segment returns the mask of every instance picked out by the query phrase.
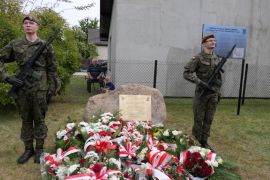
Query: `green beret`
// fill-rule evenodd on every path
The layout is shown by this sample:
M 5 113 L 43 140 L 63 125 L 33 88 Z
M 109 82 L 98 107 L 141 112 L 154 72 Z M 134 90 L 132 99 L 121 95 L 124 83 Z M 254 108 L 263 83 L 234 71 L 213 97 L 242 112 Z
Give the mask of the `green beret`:
M 38 24 L 39 24 L 37 18 L 36 18 L 31 15 L 28 15 L 24 17 L 22 22 L 24 22 L 26 20 L 32 21 Z
M 204 35 L 202 39 L 202 44 L 206 42 L 208 40 L 206 39 L 215 38 L 214 34 L 212 33 L 208 33 L 204 34 Z

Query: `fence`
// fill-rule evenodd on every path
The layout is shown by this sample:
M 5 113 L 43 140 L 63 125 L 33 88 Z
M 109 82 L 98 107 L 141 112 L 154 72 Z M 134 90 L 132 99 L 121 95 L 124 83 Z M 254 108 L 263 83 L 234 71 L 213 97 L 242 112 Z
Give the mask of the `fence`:
M 183 76 L 184 67 L 187 62 L 174 62 L 156 61 L 122 60 L 112 61 L 108 61 L 108 68 L 111 72 L 112 79 L 117 88 L 121 85 L 129 83 L 135 83 L 157 88 L 166 97 L 175 97 L 188 98 L 193 97 L 195 89 L 195 85 L 185 80 Z M 236 106 L 237 114 L 239 114 L 240 108 L 240 104 L 257 104 L 268 105 L 270 97 L 270 66 L 258 66 L 253 64 L 244 66 L 243 61 L 239 60 L 234 60 L 228 59 L 228 60 L 224 67 L 223 82 L 221 93 L 222 99 L 221 103 Z M 242 69 L 247 70 L 242 72 L 243 78 L 242 85 L 243 87 L 240 92 L 240 82 Z M 239 98 L 239 92 L 246 97 L 244 98 Z M 236 100 L 223 100 L 227 98 Z
M 134 83 L 141 84 L 153 87 L 154 86 L 161 91 L 164 96 L 173 97 L 192 97 L 194 94 L 195 85 L 185 80 L 183 77 L 184 65 L 187 63 L 175 62 L 171 62 L 157 61 L 155 69 L 155 61 L 134 61 L 115 60 L 108 62 L 108 66 L 112 73 L 112 77 L 115 84 L 117 86 L 128 83 Z M 249 67 L 244 69 L 249 70 L 244 73 L 243 78 L 243 86 L 246 86 L 241 89 L 244 93 L 246 98 L 270 98 L 270 66 L 265 66 L 249 65 Z M 223 83 L 221 91 L 222 97 L 227 98 L 237 98 L 239 95 L 241 75 L 242 65 L 242 60 L 233 60 L 229 59 L 225 65 L 224 68 L 225 73 L 223 75 Z
M 140 84 L 152 87 L 157 87 L 165 97 L 177 97 L 188 98 L 193 97 L 195 89 L 195 85 L 185 80 L 183 77 L 184 66 L 186 63 L 177 62 L 151 61 L 121 61 L 108 61 L 108 68 L 111 72 L 112 79 L 117 88 L 121 85 L 129 83 L 133 83 Z M 240 108 L 241 104 L 249 104 L 254 105 L 259 104 L 265 106 L 269 106 L 270 94 L 270 66 L 265 66 L 247 65 L 243 68 L 243 61 L 239 60 L 235 61 L 229 59 L 224 67 L 223 82 L 221 91 L 222 99 L 221 103 L 224 104 L 234 106 L 236 107 L 237 114 L 240 114 Z M 243 78 L 242 85 L 247 88 L 242 88 L 241 93 L 245 95 L 246 99 L 242 98 L 239 98 L 241 73 L 242 72 Z M 86 90 L 86 79 L 83 77 L 85 81 L 85 92 Z M 186 102 L 192 103 L 192 101 L 183 101 Z M 246 71 L 240 71 L 245 68 Z

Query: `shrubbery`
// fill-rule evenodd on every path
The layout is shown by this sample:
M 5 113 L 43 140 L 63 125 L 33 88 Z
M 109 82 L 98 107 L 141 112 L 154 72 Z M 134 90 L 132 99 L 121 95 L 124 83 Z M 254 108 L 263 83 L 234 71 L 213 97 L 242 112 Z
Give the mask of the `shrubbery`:
M 42 9 L 37 9 L 31 13 L 35 14 L 39 18 L 40 25 L 39 38 L 46 40 L 50 36 L 55 28 L 61 28 L 61 32 L 57 36 L 52 45 L 55 52 L 56 57 L 58 64 L 58 74 L 60 78 L 61 82 L 61 91 L 63 91 L 68 83 L 70 78 L 75 71 L 79 69 L 79 62 L 81 55 L 74 35 L 74 31 L 68 27 L 64 19 L 57 13 L 51 9 L 47 8 L 40 8 Z M 10 40 L 23 36 L 24 34 L 21 27 L 23 15 L 20 9 L 21 8 L 19 2 L 15 1 L 10 1 L 0 0 L 1 3 L 0 8 L 0 22 L 1 26 L 0 37 L 1 41 L 0 44 L 0 48 L 4 47 Z M 9 98 L 7 94 L 11 86 L 0 80 L 0 106 L 5 106 L 14 103 L 13 99 Z M 5 64 L 6 69 L 9 75 L 14 75 L 17 67 L 16 63 L 12 63 L 10 64 Z

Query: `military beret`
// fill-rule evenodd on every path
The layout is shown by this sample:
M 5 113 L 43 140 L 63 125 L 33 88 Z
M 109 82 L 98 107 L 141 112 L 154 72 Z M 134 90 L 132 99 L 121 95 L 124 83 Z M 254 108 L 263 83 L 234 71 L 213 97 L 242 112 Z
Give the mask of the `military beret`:
M 206 42 L 208 40 L 206 39 L 215 38 L 214 34 L 212 33 L 208 33 L 204 34 L 204 35 L 202 39 L 202 44 Z
M 23 22 L 26 20 L 32 21 L 37 23 L 38 24 L 39 24 L 38 20 L 36 19 L 38 18 L 36 18 L 31 15 L 26 15 L 23 19 L 22 23 Z

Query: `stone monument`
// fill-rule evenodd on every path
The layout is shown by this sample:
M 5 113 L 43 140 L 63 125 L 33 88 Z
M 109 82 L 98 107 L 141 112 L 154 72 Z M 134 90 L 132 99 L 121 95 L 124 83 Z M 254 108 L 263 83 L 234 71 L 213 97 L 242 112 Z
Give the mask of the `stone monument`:
M 115 112 L 119 112 L 119 95 L 143 95 L 150 96 L 151 102 L 151 117 L 150 121 L 154 124 L 162 123 L 163 124 L 166 118 L 166 108 L 163 96 L 162 95 L 159 90 L 146 86 L 138 84 L 125 84 L 127 85 L 122 85 L 118 88 L 115 90 L 108 93 L 100 94 L 90 97 L 85 108 L 83 118 L 84 121 L 89 121 L 90 117 L 98 112 L 109 112 L 113 113 Z

